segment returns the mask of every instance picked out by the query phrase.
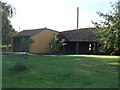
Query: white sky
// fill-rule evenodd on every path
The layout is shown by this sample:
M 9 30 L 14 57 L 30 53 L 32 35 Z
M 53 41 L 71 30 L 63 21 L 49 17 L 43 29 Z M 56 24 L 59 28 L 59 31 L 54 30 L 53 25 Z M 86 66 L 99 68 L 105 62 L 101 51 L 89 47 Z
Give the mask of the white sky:
M 11 20 L 11 22 L 14 28 L 18 31 L 19 31 L 19 26 L 22 32 L 23 29 L 30 29 L 41 28 L 46 27 L 54 30 L 61 31 L 75 29 L 77 26 L 77 7 L 79 7 L 79 28 L 93 27 L 91 20 L 96 21 L 97 21 L 101 18 L 95 13 L 98 11 L 106 13 L 109 11 L 107 10 L 112 10 L 110 3 L 111 2 L 115 2 L 118 0 L 1 0 L 7 2 L 14 6 L 16 9 L 16 14 Z

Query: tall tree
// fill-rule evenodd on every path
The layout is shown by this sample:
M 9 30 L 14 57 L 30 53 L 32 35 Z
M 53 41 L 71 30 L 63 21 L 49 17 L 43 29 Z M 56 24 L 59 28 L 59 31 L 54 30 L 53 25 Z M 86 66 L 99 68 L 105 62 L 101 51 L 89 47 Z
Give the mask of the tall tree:
M 10 5 L 6 3 L 2 2 L 2 10 L 3 8 L 2 17 L 2 43 L 3 45 L 7 45 L 7 46 L 11 44 L 12 36 L 15 32 L 16 34 L 15 28 L 14 30 L 11 24 L 10 18 L 12 18 L 15 13 L 15 8 Z
M 116 3 L 112 5 L 113 9 L 113 11 L 111 11 L 108 13 L 104 14 L 100 12 L 97 12 L 99 16 L 103 18 L 105 20 L 100 21 L 99 23 L 97 22 L 92 22 L 96 27 L 97 28 L 95 32 L 97 37 L 98 37 L 99 47 L 100 45 L 99 50 L 100 53 L 109 54 L 116 54 L 120 53 L 120 1 L 116 2 Z

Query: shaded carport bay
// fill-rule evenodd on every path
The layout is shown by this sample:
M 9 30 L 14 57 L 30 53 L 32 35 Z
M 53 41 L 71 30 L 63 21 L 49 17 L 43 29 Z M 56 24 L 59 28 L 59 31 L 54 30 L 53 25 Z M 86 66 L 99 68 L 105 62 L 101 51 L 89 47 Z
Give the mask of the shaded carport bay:
M 96 28 L 80 28 L 82 29 L 78 29 L 72 30 L 62 31 L 58 36 L 59 40 L 64 39 L 66 40 L 64 41 L 68 44 L 67 45 L 62 47 L 61 49 L 60 47 L 60 51 L 66 54 L 92 54 L 96 53 L 97 49 L 97 38 L 95 34 L 94 35 L 94 30 L 95 32 Z
M 62 47 L 61 49 L 60 47 L 60 51 L 66 54 L 91 54 L 95 53 L 96 48 L 97 46 L 96 47 L 97 43 L 95 42 L 67 42 L 66 41 L 67 45 Z

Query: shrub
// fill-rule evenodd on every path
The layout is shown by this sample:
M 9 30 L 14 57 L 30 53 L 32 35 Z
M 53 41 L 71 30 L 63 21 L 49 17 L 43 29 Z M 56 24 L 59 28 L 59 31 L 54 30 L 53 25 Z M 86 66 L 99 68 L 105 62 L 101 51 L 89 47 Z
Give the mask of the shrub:
M 17 72 L 26 70 L 27 69 L 25 65 L 21 63 L 16 63 L 12 68 L 12 70 Z
M 9 50 L 7 49 L 11 50 L 12 46 L 11 45 L 7 46 L 5 45 L 3 45 L 1 46 L 2 50 Z

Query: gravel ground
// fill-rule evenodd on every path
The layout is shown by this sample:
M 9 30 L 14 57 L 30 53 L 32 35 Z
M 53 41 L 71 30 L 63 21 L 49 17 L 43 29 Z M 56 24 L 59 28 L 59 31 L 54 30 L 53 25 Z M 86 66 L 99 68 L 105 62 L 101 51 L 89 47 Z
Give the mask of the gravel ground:
M 0 52 L 0 56 L 18 56 L 25 55 L 25 52 L 8 52 L 4 53 L 1 54 Z

